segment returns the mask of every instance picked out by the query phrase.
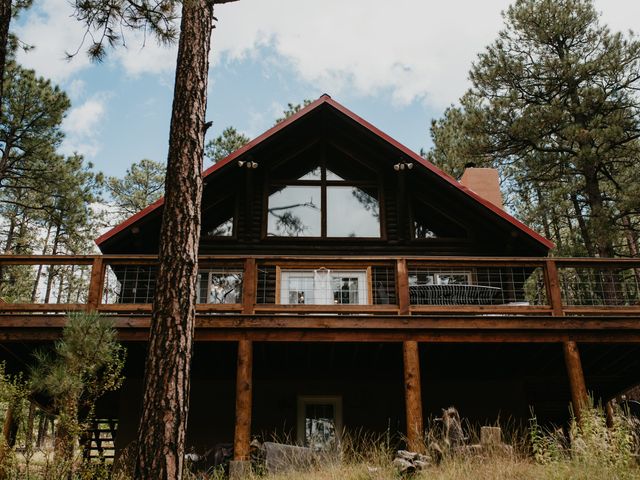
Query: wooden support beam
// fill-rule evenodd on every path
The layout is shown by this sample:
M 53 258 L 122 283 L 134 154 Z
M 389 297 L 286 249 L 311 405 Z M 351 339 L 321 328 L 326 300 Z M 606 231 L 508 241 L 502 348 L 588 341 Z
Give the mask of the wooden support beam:
M 98 256 L 94 258 L 91 271 L 90 282 L 87 303 L 87 310 L 92 311 L 97 310 L 102 300 L 102 292 L 104 283 L 105 269 L 105 265 L 103 261 L 103 258 Z
M 253 258 L 247 258 L 244 263 L 244 268 L 242 286 L 242 314 L 250 314 L 254 313 L 256 298 L 257 277 L 256 260 Z
M 424 432 L 422 407 L 419 351 L 418 342 L 414 341 L 404 341 L 403 346 L 404 374 L 407 433 L 407 447 L 410 451 L 417 452 L 421 452 L 424 448 L 423 436 Z
M 553 314 L 555 316 L 564 316 L 561 289 L 557 266 L 555 260 L 551 259 L 547 259 L 545 263 L 545 273 L 548 299 L 552 308 Z
M 577 344 L 573 341 L 568 341 L 563 343 L 563 348 L 566 367 L 570 385 L 573 409 L 577 419 L 580 419 L 582 409 L 588 405 L 588 396 L 581 361 Z
M 588 405 L 588 394 L 577 343 L 574 341 L 571 340 L 563 342 L 563 349 L 568 378 L 570 386 L 572 403 L 575 416 L 579 420 L 582 409 Z M 557 266 L 555 261 L 547 258 L 545 266 L 545 272 L 548 294 L 554 317 L 563 317 L 564 313 L 560 283 Z
M 234 461 L 246 461 L 250 459 L 250 454 L 252 403 L 252 376 L 253 348 L 252 341 L 248 340 L 239 340 L 238 345 L 237 368 L 236 399 L 236 415 L 234 445 Z
M 408 268 L 406 259 L 402 258 L 403 259 L 397 259 L 396 266 L 396 277 L 398 300 L 398 313 L 401 315 L 405 315 L 409 314 L 410 308 L 410 298 L 408 280 Z

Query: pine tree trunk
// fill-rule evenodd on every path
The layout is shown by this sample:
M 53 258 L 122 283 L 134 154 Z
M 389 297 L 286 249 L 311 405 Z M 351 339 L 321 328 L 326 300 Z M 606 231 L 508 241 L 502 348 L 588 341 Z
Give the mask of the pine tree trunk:
M 4 249 L 4 254 L 10 254 L 16 225 L 16 217 L 12 215 L 9 219 L 9 227 L 5 244 Z M 4 287 L 5 281 L 5 267 L 0 264 L 0 288 Z M 5 283 L 9 283 L 8 281 Z
M 13 241 L 15 233 L 17 213 L 14 214 L 9 217 L 9 226 L 5 243 L 4 250 L 4 254 L 10 254 L 13 246 Z
M 42 264 L 38 265 L 36 277 L 34 283 L 34 287 L 32 291 L 31 302 L 36 303 L 37 296 L 40 278 L 42 274 L 43 266 Z M 51 224 L 49 224 L 46 235 L 44 241 L 44 245 L 42 251 L 42 255 L 46 255 L 49 240 L 51 232 Z
M 13 449 L 16 443 L 17 433 L 19 425 L 18 417 L 19 407 L 19 402 L 14 399 L 8 403 L 2 430 L 2 434 L 3 438 L 0 442 L 0 480 L 2 480 L 10 478 L 9 472 L 6 465 L 10 450 Z
M 25 438 L 25 443 L 27 451 L 30 451 L 33 447 L 33 433 L 35 417 L 35 409 L 36 407 L 35 402 L 31 401 L 29 403 L 29 407 L 27 420 Z
M 628 215 L 625 215 L 622 219 L 625 235 L 627 242 L 629 252 L 629 256 L 634 257 L 638 257 L 638 241 L 636 233 L 633 228 L 630 219 Z M 636 285 L 640 286 L 640 268 L 634 268 L 633 270 L 635 278 Z
M 549 224 L 550 224 L 547 214 L 547 209 L 540 209 L 541 221 L 546 238 L 551 239 L 552 237 L 550 228 Z M 545 204 L 541 190 L 540 186 L 536 185 L 534 188 L 536 193 L 537 205 L 540 206 Z
M 571 194 L 570 198 L 572 203 L 574 207 L 575 215 L 585 247 L 587 251 L 588 256 L 592 257 L 595 256 L 595 251 L 587 225 L 586 221 L 584 217 L 583 212 L 577 197 L 575 194 Z
M 78 438 L 78 413 L 79 395 L 70 392 L 62 401 L 55 438 L 54 449 L 54 458 L 60 472 L 65 472 L 68 480 L 73 479 L 75 455 L 75 448 Z
M 0 0 L 0 118 L 2 114 L 2 102 L 4 95 L 4 77 L 7 58 L 9 28 L 12 16 L 12 0 Z
M 590 209 L 590 226 L 594 236 L 593 240 L 599 257 L 610 258 L 615 256 L 612 238 L 612 231 L 614 227 L 611 223 L 611 218 L 608 217 L 606 208 L 604 204 L 603 197 L 596 171 L 591 164 L 585 171 L 585 192 L 588 205 Z
M 46 437 L 48 417 L 44 412 L 41 412 L 40 418 L 38 426 L 38 430 L 36 442 L 36 448 L 42 448 L 44 444 L 45 438 Z
M 138 434 L 138 446 L 134 479 L 142 480 L 176 480 L 182 478 L 190 386 L 190 369 L 195 316 L 198 247 L 200 235 L 200 217 L 202 186 L 201 174 L 204 143 L 208 63 L 213 16 L 213 1 L 199 0 L 187 0 L 183 4 L 172 113 L 162 226 L 160 235 L 159 266 L 153 305 L 152 322 L 145 371 L 145 383 L 142 414 Z
M 48 273 L 44 299 L 43 303 L 49 303 L 50 299 L 53 282 L 57 272 L 55 265 L 48 265 Z M 55 256 L 58 252 L 58 245 L 60 237 L 60 225 L 58 225 L 54 236 L 53 245 L 51 254 Z
M 57 294 L 56 301 L 55 303 L 58 304 L 62 303 L 62 298 L 63 290 L 65 286 L 65 279 L 66 275 L 64 271 L 61 271 L 59 275 L 59 281 Z

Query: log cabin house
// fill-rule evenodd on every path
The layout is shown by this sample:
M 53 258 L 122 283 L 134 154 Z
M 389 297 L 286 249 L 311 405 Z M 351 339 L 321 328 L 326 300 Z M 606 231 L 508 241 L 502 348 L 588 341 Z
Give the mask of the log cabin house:
M 548 256 L 552 243 L 503 211 L 495 171 L 469 169 L 459 183 L 325 94 L 310 105 L 203 172 L 204 184 L 199 269 L 199 295 L 188 436 L 188 447 L 202 453 L 224 443 L 234 444 L 234 459 L 246 461 L 252 436 L 284 438 L 317 448 L 338 441 L 343 429 L 405 434 L 409 448 L 416 448 L 425 420 L 453 404 L 470 421 L 527 420 L 532 407 L 539 419 L 560 423 L 567 418 L 570 401 L 578 411 L 589 390 L 599 402 L 607 400 L 640 381 L 638 261 L 631 259 L 561 259 Z M 67 310 L 94 309 L 112 317 L 129 352 L 123 389 L 99 405 L 98 416 L 109 420 L 117 451 L 135 440 L 142 389 L 143 366 L 157 263 L 158 238 L 163 203 L 161 199 L 95 240 L 103 255 L 83 256 L 1 256 L 3 268 L 37 265 L 86 273 L 87 289 L 76 294 L 0 304 L 0 331 L 7 363 L 18 367 L 28 362 L 30 350 L 58 337 Z

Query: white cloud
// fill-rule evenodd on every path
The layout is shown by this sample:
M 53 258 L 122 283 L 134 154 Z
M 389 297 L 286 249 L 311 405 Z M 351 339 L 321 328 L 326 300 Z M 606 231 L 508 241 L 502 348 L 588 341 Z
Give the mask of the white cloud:
M 161 74 L 172 72 L 175 68 L 177 49 L 175 46 L 167 46 L 158 43 L 155 38 L 149 36 L 145 37 L 141 32 L 128 32 L 125 38 L 126 42 L 126 46 L 109 53 L 118 62 L 119 62 L 127 73 L 132 76 L 137 76 L 144 73 Z
M 93 96 L 77 107 L 72 108 L 63 121 L 63 130 L 67 133 L 61 149 L 64 154 L 69 154 L 77 152 L 85 155 L 91 157 L 96 155 L 100 149 L 99 135 L 106 111 L 106 102 L 108 95 L 104 93 L 100 93 Z
M 85 92 L 86 86 L 86 82 L 81 79 L 77 78 L 69 82 L 65 89 L 67 93 L 73 102 L 79 101 L 83 96 Z
M 503 23 L 499 13 L 509 5 L 510 0 L 395 0 L 327 0 L 320 2 L 293 0 L 243 0 L 216 7 L 217 27 L 213 32 L 212 58 L 221 61 L 255 58 L 293 73 L 299 79 L 335 95 L 349 93 L 362 96 L 390 93 L 395 104 L 402 105 L 420 99 L 439 109 L 456 100 L 468 86 L 467 73 L 478 52 L 494 40 Z M 81 24 L 71 17 L 71 8 L 66 0 L 41 0 L 17 32 L 25 42 L 36 45 L 36 51 L 20 55 L 20 61 L 54 80 L 63 81 L 91 64 L 83 51 L 70 63 L 64 62 L 64 52 L 78 48 L 83 32 Z M 153 38 L 146 39 L 140 34 L 127 33 L 127 48 L 110 53 L 110 61 L 121 67 L 126 74 L 135 76 L 145 73 L 165 75 L 174 69 L 176 48 L 157 45 Z M 640 29 L 640 2 L 629 0 L 596 0 L 596 8 L 602 11 L 604 20 L 615 30 Z
M 402 105 L 420 98 L 436 106 L 443 106 L 455 100 L 467 86 L 467 70 L 476 53 L 494 38 L 501 24 L 500 11 L 508 5 L 508 0 L 438 2 L 434 1 L 399 0 L 392 2 L 377 0 L 327 0 L 321 3 L 312 3 L 293 0 L 278 0 L 267 2 L 256 0 L 245 0 L 218 7 L 219 26 L 214 32 L 214 46 L 230 58 L 240 58 L 260 45 L 272 46 L 279 55 L 288 62 L 301 78 L 333 94 L 348 92 L 367 96 L 390 92 L 395 103 Z
M 395 103 L 401 105 L 419 99 L 440 108 L 456 100 L 468 86 L 467 73 L 478 52 L 494 40 L 502 24 L 500 12 L 508 7 L 510 0 L 454 0 L 444 1 L 395 0 L 326 0 L 322 2 L 303 2 L 299 0 L 244 0 L 217 7 L 218 27 L 214 32 L 213 46 L 217 58 L 224 53 L 231 59 L 242 58 L 252 53 L 259 46 L 271 46 L 303 80 L 318 86 L 320 90 L 339 94 L 346 91 L 365 96 L 390 92 Z M 629 0 L 598 0 L 595 7 L 603 11 L 603 20 L 617 30 L 640 29 L 640 2 Z
M 72 17 L 73 9 L 67 0 L 43 0 L 35 5 L 33 9 L 24 14 L 24 19 L 14 30 L 24 43 L 35 46 L 33 50 L 19 53 L 18 60 L 26 67 L 35 69 L 39 74 L 58 82 L 65 82 L 78 72 L 91 66 L 91 62 L 86 53 L 86 48 L 91 42 L 90 34 L 83 43 L 85 31 L 82 23 Z M 143 73 L 158 74 L 173 70 L 175 64 L 175 47 L 160 46 L 152 37 L 146 39 L 142 32 L 125 32 L 126 46 L 108 52 L 108 62 L 115 62 L 121 65 L 127 73 L 134 76 Z M 71 61 L 66 59 L 66 52 L 77 53 Z
M 28 52 L 20 52 L 18 56 L 19 62 L 29 68 L 35 69 L 37 73 L 58 82 L 64 81 L 75 73 L 90 65 L 90 59 L 82 52 L 77 55 L 70 61 L 66 60 L 66 52 L 74 53 L 80 45 L 84 31 L 81 24 L 70 17 L 72 10 L 67 0 L 45 0 L 37 3 L 32 9 L 25 14 L 26 20 L 15 28 L 17 34 L 22 41 L 36 48 Z

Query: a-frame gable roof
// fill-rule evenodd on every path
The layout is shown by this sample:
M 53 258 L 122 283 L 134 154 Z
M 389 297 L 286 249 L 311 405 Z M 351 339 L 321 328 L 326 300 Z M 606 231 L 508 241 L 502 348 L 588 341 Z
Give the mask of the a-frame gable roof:
M 324 106 L 331 107 L 368 132 L 397 150 L 408 159 L 412 160 L 416 164 L 418 169 L 423 168 L 430 172 L 438 181 L 446 183 L 461 191 L 473 201 L 487 209 L 496 218 L 507 222 L 540 245 L 546 250 L 553 248 L 553 243 L 524 224 L 508 213 L 463 185 L 428 161 L 333 99 L 328 94 L 324 94 L 316 100 L 293 115 L 274 126 L 225 158 L 203 171 L 203 180 L 212 175 L 221 173 L 236 160 L 249 153 L 254 149 L 309 114 Z M 162 207 L 165 198 L 161 198 L 105 233 L 95 240 L 96 244 L 100 247 L 108 240 L 134 225 Z

